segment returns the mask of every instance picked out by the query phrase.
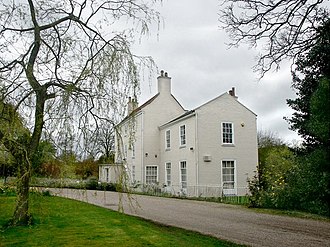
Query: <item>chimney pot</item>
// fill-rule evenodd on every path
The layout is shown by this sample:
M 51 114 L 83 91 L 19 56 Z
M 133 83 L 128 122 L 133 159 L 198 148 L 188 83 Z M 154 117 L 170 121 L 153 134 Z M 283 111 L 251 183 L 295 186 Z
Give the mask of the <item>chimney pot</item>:
M 238 98 L 235 94 L 235 87 L 232 87 L 231 91 L 230 89 L 229 91 L 229 95 L 230 95 L 236 99 Z
M 158 93 L 171 95 L 171 77 L 168 76 L 168 73 L 161 70 L 161 75 L 157 77 L 158 83 Z

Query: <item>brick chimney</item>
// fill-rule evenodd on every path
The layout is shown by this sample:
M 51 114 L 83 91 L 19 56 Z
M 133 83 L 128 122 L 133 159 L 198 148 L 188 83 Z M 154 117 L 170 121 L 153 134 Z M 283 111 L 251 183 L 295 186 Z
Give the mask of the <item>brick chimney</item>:
M 235 94 L 235 87 L 232 87 L 231 91 L 230 89 L 229 91 L 229 95 L 233 96 L 236 100 L 238 98 Z
M 163 94 L 171 94 L 171 77 L 168 77 L 168 73 L 161 70 L 161 72 L 160 76 L 157 77 L 158 83 L 158 93 Z
M 127 115 L 130 115 L 137 107 L 137 100 L 131 97 L 128 98 L 127 109 Z

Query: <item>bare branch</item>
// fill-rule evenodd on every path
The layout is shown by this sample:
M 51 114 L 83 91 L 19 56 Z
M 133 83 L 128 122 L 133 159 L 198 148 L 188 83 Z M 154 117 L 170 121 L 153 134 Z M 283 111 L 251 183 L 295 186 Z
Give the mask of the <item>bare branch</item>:
M 257 59 L 257 63 L 254 67 L 254 70 L 259 72 L 261 77 L 270 70 L 274 69 L 276 70 L 280 68 L 280 64 L 283 60 L 290 59 L 294 60 L 297 54 L 303 53 L 311 47 L 315 42 L 316 28 L 321 25 L 329 17 L 329 10 L 327 5 L 323 4 L 323 0 L 308 0 L 304 1 L 296 0 L 276 0 L 278 1 L 269 0 L 265 1 L 251 0 L 246 1 L 242 0 L 224 0 L 221 5 L 223 8 L 220 12 L 219 22 L 221 23 L 221 27 L 228 32 L 232 41 L 228 46 L 235 47 L 243 43 L 247 43 L 251 47 L 261 46 L 264 47 Z

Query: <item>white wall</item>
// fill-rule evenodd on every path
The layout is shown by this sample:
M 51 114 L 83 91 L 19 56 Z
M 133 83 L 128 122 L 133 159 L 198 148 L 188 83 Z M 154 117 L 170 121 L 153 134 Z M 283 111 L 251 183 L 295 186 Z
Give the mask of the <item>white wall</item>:
M 234 160 L 236 163 L 236 177 L 238 192 L 239 195 L 243 195 L 246 193 L 247 177 L 252 177 L 257 165 L 257 141 L 256 116 L 250 111 L 242 105 L 233 97 L 227 94 L 225 94 L 220 97 L 204 105 L 197 110 L 198 128 L 198 145 L 199 179 L 200 185 L 221 185 L 222 181 L 221 160 Z M 222 145 L 221 126 L 221 122 L 229 122 L 233 123 L 234 129 L 234 145 L 230 146 L 226 145 Z M 203 162 L 203 155 L 211 155 L 213 161 L 209 162 Z
M 196 185 L 196 172 L 195 149 L 195 119 L 193 114 L 187 118 L 170 124 L 160 130 L 160 134 L 161 161 L 162 167 L 160 177 L 160 181 L 162 184 L 165 183 L 165 162 L 171 162 L 172 166 L 171 176 L 172 184 L 171 188 L 166 188 L 175 194 L 179 193 L 181 188 L 180 167 L 180 161 L 186 161 L 187 167 L 187 183 L 188 187 Z M 180 147 L 180 126 L 186 125 L 186 145 Z M 165 145 L 165 132 L 170 129 L 171 137 L 171 148 L 166 150 Z
M 158 166 L 158 177 L 160 178 L 161 163 L 160 162 L 160 149 L 159 126 L 168 121 L 184 113 L 185 112 L 182 107 L 171 94 L 171 78 L 169 77 L 160 76 L 158 79 L 159 92 L 154 99 L 143 106 L 138 112 L 133 115 L 134 119 L 131 117 L 127 119 L 119 125 L 122 133 L 125 129 L 125 125 L 130 126 L 134 125 L 136 128 L 129 128 L 131 134 L 122 135 L 123 143 L 122 148 L 124 151 L 125 145 L 129 148 L 129 144 L 133 142 L 135 143 L 135 157 L 132 159 L 131 150 L 128 149 L 128 154 L 124 162 L 129 172 L 133 170 L 132 166 L 135 166 L 135 179 L 137 183 L 145 183 L 145 166 Z M 115 156 L 118 157 L 118 150 Z M 116 145 L 119 143 L 117 138 Z
M 236 98 L 226 93 L 214 99 L 176 120 L 172 121 L 186 112 L 171 94 L 171 78 L 162 76 L 158 80 L 159 92 L 152 101 L 145 105 L 131 117 L 127 119 L 120 124 L 123 142 L 122 151 L 127 147 L 127 156 L 124 164 L 130 174 L 135 166 L 135 180 L 139 183 L 145 183 L 145 166 L 158 166 L 158 180 L 160 185 L 165 184 L 165 163 L 170 162 L 172 166 L 171 174 L 172 186 L 169 190 L 175 193 L 179 193 L 181 188 L 180 179 L 180 161 L 187 161 L 187 171 L 188 195 L 200 196 L 206 193 L 215 196 L 221 196 L 222 177 L 221 164 L 222 160 L 234 160 L 236 165 L 236 185 L 238 195 L 245 195 L 247 186 L 247 178 L 252 177 L 257 165 L 257 142 L 256 115 L 238 102 Z M 221 122 L 231 122 L 234 126 L 234 145 L 226 146 L 221 143 Z M 180 125 L 186 125 L 186 145 L 182 148 L 179 144 Z M 171 150 L 165 150 L 165 130 L 171 130 Z M 132 157 L 132 152 L 129 148 L 131 143 L 135 143 L 135 157 Z M 205 155 L 211 155 L 211 161 L 206 163 L 203 159 Z M 207 192 L 203 187 L 212 189 Z M 125 135 L 125 125 L 128 130 Z
M 160 177 L 160 182 L 165 183 L 165 162 L 171 162 L 172 166 L 172 187 L 170 191 L 177 193 L 180 191 L 180 160 L 187 160 L 188 184 L 188 194 L 195 196 L 222 196 L 222 160 L 231 160 L 235 161 L 236 167 L 236 186 L 238 195 L 245 195 L 247 186 L 247 177 L 253 177 L 257 164 L 257 143 L 256 118 L 255 114 L 242 105 L 233 97 L 227 94 L 223 95 L 203 105 L 197 109 L 187 117 L 178 120 L 165 125 L 160 130 L 160 137 L 161 159 L 162 167 Z M 234 126 L 234 145 L 230 146 L 223 146 L 221 140 L 221 122 L 231 122 Z M 187 145 L 183 148 L 179 146 L 179 126 L 186 124 Z M 165 134 L 167 130 L 171 130 L 171 149 L 166 151 L 165 144 Z M 211 162 L 205 162 L 202 157 L 206 155 L 211 156 Z

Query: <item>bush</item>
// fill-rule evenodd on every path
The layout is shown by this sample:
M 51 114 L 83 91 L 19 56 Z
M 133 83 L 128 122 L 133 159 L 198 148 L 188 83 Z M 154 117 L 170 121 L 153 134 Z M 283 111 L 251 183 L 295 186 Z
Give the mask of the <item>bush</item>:
M 40 175 L 52 178 L 59 178 L 61 173 L 61 168 L 57 161 L 51 161 L 46 163 L 45 163 L 41 165 L 40 171 Z
M 12 187 L 13 186 L 4 185 L 0 185 L 0 196 L 16 196 L 16 188 Z
M 77 162 L 75 165 L 75 174 L 79 176 L 83 179 L 87 179 L 87 178 L 92 176 L 97 177 L 98 175 L 98 163 L 95 161 L 91 159 L 88 159 L 81 162 Z
M 97 178 L 93 177 L 91 178 L 90 178 L 86 181 L 85 188 L 90 190 L 94 190 L 98 189 L 99 186 Z
M 100 183 L 99 182 L 98 187 L 99 190 L 112 191 L 116 192 L 117 190 L 117 185 L 114 183 L 108 183 L 102 182 L 104 183 Z

